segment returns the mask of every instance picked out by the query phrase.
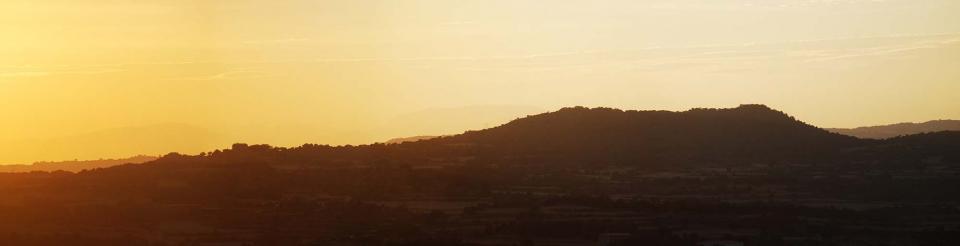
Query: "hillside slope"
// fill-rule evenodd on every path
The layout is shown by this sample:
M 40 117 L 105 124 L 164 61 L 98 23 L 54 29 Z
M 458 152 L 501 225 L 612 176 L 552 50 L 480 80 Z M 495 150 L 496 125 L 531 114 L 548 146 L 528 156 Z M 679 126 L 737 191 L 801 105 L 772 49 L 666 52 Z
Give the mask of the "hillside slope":
M 947 131 L 960 131 L 960 120 L 935 120 L 921 123 L 902 123 L 887 125 L 852 128 L 827 128 L 826 130 L 837 133 L 867 139 L 883 139 L 901 136 L 909 135 L 932 132 Z

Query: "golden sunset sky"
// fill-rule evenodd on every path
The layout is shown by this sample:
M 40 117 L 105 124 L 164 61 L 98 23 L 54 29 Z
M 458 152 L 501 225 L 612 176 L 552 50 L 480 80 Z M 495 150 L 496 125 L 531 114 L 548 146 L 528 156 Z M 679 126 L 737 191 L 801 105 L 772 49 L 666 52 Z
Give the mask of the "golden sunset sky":
M 940 119 L 960 119 L 960 1 L 952 0 L 481 0 L 310 1 L 302 0 L 0 0 L 0 163 L 21 163 L 45 160 L 112 158 L 169 152 L 198 153 L 240 142 L 293 146 L 305 143 L 360 144 L 407 136 L 447 134 L 494 126 L 521 116 L 577 105 L 638 109 L 684 110 L 695 107 L 731 107 L 743 103 L 763 103 L 820 127 L 848 127 Z

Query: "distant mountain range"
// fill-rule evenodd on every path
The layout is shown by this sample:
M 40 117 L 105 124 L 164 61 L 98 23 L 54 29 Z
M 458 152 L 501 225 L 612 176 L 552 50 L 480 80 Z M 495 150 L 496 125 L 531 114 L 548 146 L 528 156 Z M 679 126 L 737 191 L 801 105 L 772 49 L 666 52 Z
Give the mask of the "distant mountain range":
M 921 123 L 902 123 L 887 125 L 852 128 L 827 128 L 826 130 L 833 132 L 865 139 L 883 139 L 914 134 L 945 131 L 960 131 L 960 120 L 935 120 Z
M 125 164 L 137 164 L 152 161 L 157 159 L 157 157 L 151 156 L 140 155 L 134 157 L 118 159 L 85 160 L 81 160 L 53 162 L 37 162 L 32 164 L 0 165 L 0 173 L 11 173 L 28 172 L 41 171 L 45 172 L 60 171 L 79 172 L 77 171 L 88 170 L 98 168 L 103 168 Z
M 826 130 L 804 123 L 786 114 L 763 105 L 743 105 L 729 109 L 694 109 L 682 112 L 621 110 L 617 109 L 574 107 L 518 119 L 497 127 L 448 136 L 422 136 L 392 139 L 387 147 L 356 146 L 361 149 L 374 148 L 395 159 L 407 156 L 404 152 L 416 149 L 421 158 L 436 157 L 470 156 L 483 160 L 476 162 L 577 163 L 631 163 L 643 165 L 666 165 L 715 163 L 796 162 L 823 161 L 840 162 L 855 159 L 864 160 L 884 156 L 891 157 L 908 152 L 912 155 L 920 154 L 908 145 L 930 145 L 923 148 L 925 154 L 936 156 L 957 156 L 949 151 L 949 146 L 957 146 L 953 141 L 960 133 L 951 132 L 911 135 L 879 141 L 836 129 Z M 910 125 L 913 133 L 935 132 L 949 129 L 950 121 L 935 121 L 922 124 Z
M 414 137 L 395 138 L 388 140 L 383 143 L 388 144 L 398 144 L 408 142 L 413 142 L 432 139 L 442 137 L 440 136 L 412 136 Z
M 576 107 L 521 118 L 497 127 L 436 138 L 423 137 L 395 140 L 398 144 L 376 144 L 353 146 L 333 146 L 309 144 L 293 148 L 283 148 L 264 145 L 236 145 L 232 148 L 199 156 L 171 155 L 152 162 L 153 166 L 161 167 L 166 163 L 201 165 L 205 163 L 254 163 L 289 168 L 325 168 L 358 165 L 427 165 L 431 163 L 454 163 L 480 165 L 547 165 L 551 166 L 616 165 L 651 168 L 663 168 L 692 165 L 705 166 L 730 166 L 758 164 L 872 162 L 890 160 L 901 162 L 909 160 L 918 161 L 931 157 L 947 160 L 960 160 L 960 155 L 954 148 L 960 147 L 960 134 L 953 132 L 914 135 L 884 140 L 861 139 L 831 132 L 804 123 L 782 112 L 760 105 L 744 105 L 727 109 L 694 109 L 682 112 L 662 111 L 645 111 Z
M 197 153 L 230 145 L 232 142 L 229 137 L 202 127 L 192 125 L 175 123 L 159 124 L 105 129 L 81 134 L 47 138 L 7 141 L 0 143 L 4 148 L 0 148 L 0 163 L 28 163 L 40 160 L 50 161 L 65 160 L 90 160 L 104 158 L 122 158 L 138 155 L 160 155 L 171 152 L 192 153 Z
M 446 136 L 420 136 L 392 139 L 383 143 L 355 146 L 332 146 L 308 144 L 297 148 L 278 148 L 262 145 L 211 152 L 209 156 L 196 156 L 195 162 L 203 163 L 228 152 L 232 161 L 247 162 L 255 160 L 275 165 L 309 167 L 318 163 L 348 162 L 353 163 L 381 162 L 414 163 L 424 159 L 450 159 L 471 160 L 476 163 L 527 164 L 533 163 L 576 164 L 625 164 L 651 167 L 694 164 L 746 164 L 753 163 L 863 160 L 906 153 L 912 156 L 925 155 L 954 158 L 957 154 L 948 150 L 960 143 L 960 134 L 950 132 L 889 138 L 915 133 L 960 129 L 959 121 L 935 121 L 919 124 L 907 124 L 849 129 L 821 129 L 802 122 L 784 113 L 762 105 L 742 105 L 733 109 L 694 109 L 682 112 L 621 110 L 617 109 L 574 107 L 517 119 L 496 127 Z M 27 165 L 0 166 L 0 172 L 48 171 L 59 170 L 72 171 L 130 163 L 150 162 L 153 157 L 139 156 L 132 159 L 46 163 Z M 913 149 L 912 145 L 924 145 L 923 152 Z M 157 163 L 168 162 L 162 157 Z M 870 138 L 887 139 L 879 142 Z
M 0 233 L 0 241 L 46 242 L 30 233 L 54 233 L 71 245 L 148 245 L 158 234 L 176 244 L 216 242 L 245 245 L 332 245 L 340 239 L 358 242 L 344 245 L 470 245 L 456 237 L 441 243 L 446 234 L 506 238 L 522 235 L 572 235 L 578 239 L 623 230 L 640 235 L 680 235 L 667 230 L 686 231 L 696 228 L 728 231 L 746 229 L 775 239 L 811 228 L 812 233 L 837 233 L 884 235 L 910 229 L 904 237 L 930 236 L 929 245 L 958 245 L 941 239 L 958 234 L 952 230 L 930 229 L 931 223 L 956 224 L 960 188 L 960 131 L 947 131 L 879 139 L 863 139 L 827 131 L 762 105 L 744 105 L 725 109 L 694 109 L 682 112 L 573 107 L 517 119 L 496 127 L 435 138 L 420 137 L 385 143 L 337 146 L 309 144 L 291 148 L 265 145 L 232 144 L 231 148 L 191 155 L 173 153 L 141 164 L 124 164 L 77 173 L 57 172 L 0 173 L 0 228 L 21 229 L 29 233 Z M 118 243 L 72 243 L 84 236 L 122 240 Z M 628 245 L 695 245 L 691 242 L 665 244 L 641 239 Z M 757 241 L 756 245 L 783 245 L 785 240 Z M 142 239 L 138 242 L 123 234 L 129 230 Z M 14 243 L 10 245 L 58 245 L 62 244 Z M 95 164 L 115 164 L 133 161 L 123 160 Z M 77 169 L 83 164 L 59 163 Z M 914 234 L 923 230 L 935 234 Z

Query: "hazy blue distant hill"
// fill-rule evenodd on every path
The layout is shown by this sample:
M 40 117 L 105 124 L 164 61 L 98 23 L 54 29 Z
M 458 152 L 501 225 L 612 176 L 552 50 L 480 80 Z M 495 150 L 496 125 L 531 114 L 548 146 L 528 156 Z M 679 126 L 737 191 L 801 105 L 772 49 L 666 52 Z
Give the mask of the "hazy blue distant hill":
M 873 139 L 884 139 L 899 136 L 909 135 L 923 133 L 945 131 L 960 131 L 960 120 L 936 120 L 920 123 L 902 123 L 887 125 L 852 128 L 829 128 L 825 130 L 833 132 L 860 138 Z

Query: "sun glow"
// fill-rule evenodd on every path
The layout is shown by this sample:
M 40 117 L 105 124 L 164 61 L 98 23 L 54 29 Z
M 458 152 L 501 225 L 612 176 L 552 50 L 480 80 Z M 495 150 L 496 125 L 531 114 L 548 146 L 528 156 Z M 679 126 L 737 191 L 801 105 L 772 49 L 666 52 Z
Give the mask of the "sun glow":
M 44 160 L 111 158 L 176 151 L 199 152 L 243 142 L 297 145 L 304 143 L 359 144 L 406 136 L 451 134 L 470 129 L 489 127 L 520 116 L 573 105 L 680 110 L 695 107 L 728 107 L 743 103 L 763 103 L 791 113 L 818 126 L 843 127 L 960 117 L 960 18 L 960 2 L 948 0 L 825 1 L 745 0 L 551 1 L 453 1 L 431 0 L 401 1 L 278 1 L 242 0 L 108 1 L 12 0 L 0 2 L 0 164 Z

